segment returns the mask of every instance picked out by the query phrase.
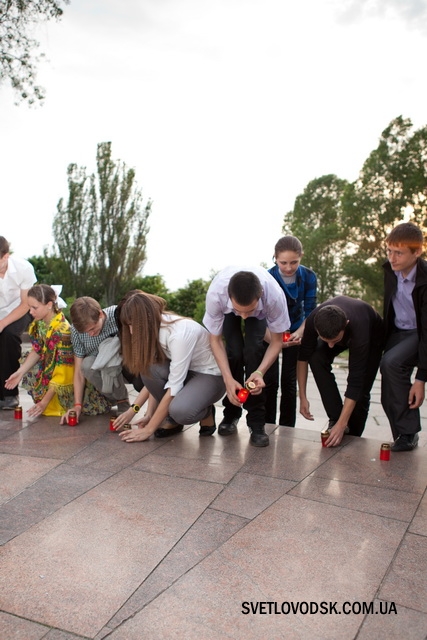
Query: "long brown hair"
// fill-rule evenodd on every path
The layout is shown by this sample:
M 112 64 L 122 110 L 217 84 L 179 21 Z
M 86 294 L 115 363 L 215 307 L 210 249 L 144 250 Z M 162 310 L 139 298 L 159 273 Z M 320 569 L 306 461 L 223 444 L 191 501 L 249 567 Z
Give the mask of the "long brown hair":
M 149 374 L 149 367 L 156 362 L 163 362 L 166 358 L 159 341 L 159 332 L 161 324 L 163 323 L 162 314 L 166 312 L 167 302 L 161 297 L 139 291 L 125 299 L 120 310 L 121 335 L 123 364 L 134 375 L 140 374 L 145 375 Z M 132 334 L 129 327 L 132 326 Z

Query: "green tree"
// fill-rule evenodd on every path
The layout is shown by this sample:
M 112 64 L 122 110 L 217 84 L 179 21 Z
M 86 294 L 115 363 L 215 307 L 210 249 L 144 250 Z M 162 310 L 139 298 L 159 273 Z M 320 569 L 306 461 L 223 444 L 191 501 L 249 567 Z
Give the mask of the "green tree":
M 134 289 L 138 289 L 148 293 L 162 297 L 166 299 L 170 294 L 163 277 L 159 274 L 154 275 L 140 276 L 133 277 L 129 282 L 125 283 L 120 292 L 120 297 L 122 297 L 126 292 Z
M 346 245 L 345 235 L 341 222 L 342 213 L 341 208 L 341 199 L 348 182 L 341 179 L 332 174 L 320 177 L 308 183 L 303 193 L 296 198 L 293 210 L 285 214 L 283 232 L 298 237 L 304 248 L 304 264 L 315 271 L 318 279 L 318 298 L 320 302 L 343 292 L 344 283 L 341 278 L 341 265 Z
M 37 66 L 43 54 L 37 55 L 37 51 L 40 43 L 32 37 L 31 33 L 37 23 L 44 20 L 60 19 L 63 13 L 62 4 L 68 4 L 70 0 L 63 0 L 59 2 L 52 0 L 1 0 L 0 5 L 0 82 L 8 80 L 18 96 L 18 101 L 25 101 L 29 104 L 42 101 L 45 95 L 43 88 L 36 84 L 36 72 Z
M 41 256 L 33 256 L 28 258 L 28 261 L 33 265 L 38 283 L 42 283 L 50 285 L 60 283 L 57 279 L 59 275 L 58 272 L 58 266 L 61 267 L 57 263 L 57 258 L 48 256 L 47 250 L 44 250 L 44 254 Z
M 206 294 L 211 282 L 201 279 L 197 279 L 187 283 L 186 287 L 182 288 L 171 294 L 166 298 L 168 302 L 168 307 L 176 313 L 186 317 L 192 318 L 201 324 L 204 313 Z
M 66 203 L 62 197 L 58 202 L 56 215 L 53 221 L 53 234 L 58 248 L 58 252 L 65 264 L 64 284 L 70 289 L 69 295 L 77 297 L 81 295 L 93 295 L 93 293 L 88 293 L 89 289 L 93 292 L 93 288 L 89 285 L 97 276 L 95 265 L 95 256 L 94 249 L 97 241 L 96 216 L 96 204 L 95 181 L 94 176 L 88 176 L 84 167 L 79 167 L 75 164 L 70 164 L 67 170 L 69 195 Z
M 111 157 L 111 142 L 97 144 L 97 174 L 87 175 L 86 168 L 71 163 L 68 168 L 68 179 L 69 195 L 66 203 L 60 199 L 53 223 L 53 233 L 59 254 L 67 265 L 69 278 L 72 283 L 72 296 L 90 295 L 109 305 L 114 304 L 130 286 L 133 279 L 138 275 L 146 260 L 146 238 L 148 231 L 147 221 L 151 208 L 151 201 L 142 206 L 142 194 L 136 183 L 134 169 L 129 169 L 120 161 L 114 162 Z
M 378 146 L 367 158 L 357 180 L 346 188 L 342 201 L 343 208 L 342 218 L 348 241 L 348 254 L 343 261 L 342 272 L 348 283 L 348 290 L 351 295 L 358 295 L 380 310 L 382 304 L 383 286 L 382 264 L 385 259 L 385 238 L 394 226 L 404 220 L 412 220 L 426 232 L 427 220 L 427 126 L 414 132 L 411 121 L 400 116 L 392 121 L 382 133 Z
M 104 286 L 107 304 L 112 304 L 116 301 L 122 284 L 140 272 L 146 260 L 146 238 L 148 231 L 147 221 L 151 210 L 151 201 L 142 207 L 142 194 L 135 181 L 135 169 L 128 169 L 122 161 L 114 162 L 111 157 L 111 142 L 98 144 L 97 158 L 98 200 L 95 223 L 98 234 L 98 241 L 95 246 L 95 258 L 99 268 L 99 277 Z

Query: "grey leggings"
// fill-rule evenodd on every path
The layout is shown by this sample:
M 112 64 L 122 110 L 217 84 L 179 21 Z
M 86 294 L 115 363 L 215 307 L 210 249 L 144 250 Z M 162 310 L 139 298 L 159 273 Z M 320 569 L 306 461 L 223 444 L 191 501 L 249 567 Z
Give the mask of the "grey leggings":
M 169 407 L 169 416 L 177 423 L 183 425 L 193 424 L 202 420 L 209 415 L 210 406 L 222 398 L 225 392 L 225 386 L 221 375 L 212 375 L 196 372 L 189 370 L 183 387 L 173 398 Z M 141 375 L 144 385 L 159 403 L 166 391 L 165 386 L 168 380 L 169 375 L 170 361 L 164 363 L 153 365 L 150 370 L 150 377 Z

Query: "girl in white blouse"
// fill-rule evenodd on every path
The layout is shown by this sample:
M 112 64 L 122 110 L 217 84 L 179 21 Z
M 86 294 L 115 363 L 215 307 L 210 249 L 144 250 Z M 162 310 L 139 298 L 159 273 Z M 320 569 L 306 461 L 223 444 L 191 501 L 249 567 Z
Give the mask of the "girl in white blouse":
M 146 415 L 139 422 L 140 429 L 123 432 L 120 437 L 127 442 L 144 441 L 154 433 L 156 437 L 165 437 L 182 431 L 184 425 L 200 422 L 200 436 L 213 435 L 215 428 L 214 403 L 222 398 L 225 392 L 224 382 L 211 349 L 207 330 L 192 319 L 182 317 L 166 311 L 166 301 L 160 297 L 140 291 L 130 296 L 122 306 L 120 313 L 123 365 L 134 375 L 140 374 L 144 385 L 152 396 Z

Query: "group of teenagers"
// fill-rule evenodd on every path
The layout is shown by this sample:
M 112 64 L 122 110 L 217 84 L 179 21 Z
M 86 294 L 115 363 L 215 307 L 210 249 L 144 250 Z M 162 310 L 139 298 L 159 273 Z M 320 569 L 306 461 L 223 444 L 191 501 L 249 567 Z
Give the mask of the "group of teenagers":
M 384 266 L 384 312 L 382 317 L 365 301 L 341 295 L 317 305 L 317 279 L 314 272 L 301 264 L 303 253 L 301 242 L 294 236 L 284 236 L 275 244 L 273 268 L 227 266 L 214 277 L 207 291 L 203 324 L 168 311 L 165 299 L 136 289 L 128 292 L 117 304 L 103 309 L 95 299 L 85 296 L 76 299 L 70 308 L 71 326 L 60 309 L 65 306 L 56 287 L 38 283 L 31 263 L 12 254 L 7 240 L 0 235 L 0 409 L 12 409 L 19 404 L 18 385 L 26 388 L 35 403 L 28 411 L 28 417 L 59 416 L 61 424 L 68 424 L 72 410 L 78 423 L 83 415 L 103 414 L 116 406 L 115 428 L 126 443 L 168 437 L 181 432 L 185 425 L 199 423 L 199 436 L 212 436 L 216 430 L 215 404 L 222 399 L 223 415 L 218 425 L 219 436 L 235 435 L 244 408 L 252 446 L 263 447 L 269 444 L 265 423 L 295 427 L 298 393 L 300 413 L 308 420 L 313 420 L 307 395 L 308 371 L 310 367 L 328 418 L 328 447 L 339 445 L 345 433 L 361 437 L 368 417 L 371 389 L 380 368 L 382 405 L 390 423 L 393 438 L 392 451 L 410 451 L 416 447 L 421 426 L 419 407 L 423 404 L 427 374 L 427 263 L 422 257 L 424 241 L 423 230 L 409 221 L 396 225 L 385 240 L 387 259 Z M 348 374 L 345 392 L 342 397 L 332 369 L 335 357 L 348 350 Z M 31 351 L 21 357 L 21 335 L 27 328 L 31 339 Z M 132 384 L 138 394 L 133 404 L 129 402 L 128 385 Z M 247 387 L 249 395 L 243 405 L 239 391 Z M 280 388 L 279 420 L 275 419 Z M 128 423 L 137 428 L 123 430 Z

